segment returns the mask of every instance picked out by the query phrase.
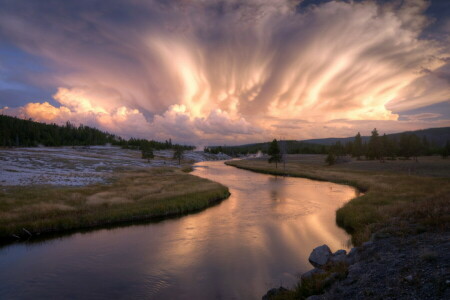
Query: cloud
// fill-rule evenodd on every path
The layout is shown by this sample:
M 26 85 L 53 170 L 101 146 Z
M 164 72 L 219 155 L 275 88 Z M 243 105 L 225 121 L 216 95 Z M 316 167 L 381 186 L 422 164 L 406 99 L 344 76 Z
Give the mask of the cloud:
M 430 3 L 421 0 L 393 2 L 382 4 L 372 1 L 333 1 L 305 7 L 298 6 L 298 1 L 281 0 L 179 1 L 118 1 L 98 2 L 94 11 L 91 1 L 80 0 L 75 3 L 52 1 L 32 1 L 10 2 L 0 13 L 0 37 L 23 50 L 48 62 L 52 71 L 39 73 L 39 82 L 53 85 L 59 89 L 53 98 L 60 108 L 44 103 L 31 103 L 15 111 L 45 121 L 76 121 L 89 124 L 124 135 L 166 139 L 170 137 L 193 143 L 262 140 L 281 135 L 296 138 L 304 138 L 319 134 L 333 134 L 320 128 L 334 128 L 335 134 L 344 134 L 363 120 L 369 120 L 368 124 L 389 124 L 392 128 L 405 126 L 399 118 L 401 112 L 447 101 L 450 97 L 448 82 L 450 50 L 446 40 L 423 38 L 422 33 L 431 20 L 424 13 Z M 307 122 L 299 124 L 289 121 L 297 119 Z M 408 126 L 429 124 L 419 122 Z
M 103 128 L 125 137 L 143 137 L 161 140 L 171 138 L 182 143 L 199 143 L 200 141 L 223 142 L 230 133 L 236 141 L 244 141 L 249 137 L 253 138 L 263 131 L 259 128 L 254 127 L 243 118 L 234 119 L 227 113 L 219 109 L 213 111 L 205 118 L 196 117 L 183 105 L 172 105 L 163 113 L 159 115 L 154 115 L 151 121 L 147 120 L 143 113 L 136 109 L 132 109 L 124 106 L 106 109 L 95 105 L 96 97 L 92 98 L 81 90 L 60 88 L 53 98 L 59 103 L 59 107 L 54 106 L 47 102 L 41 103 L 29 103 L 24 106 L 16 108 L 6 107 L 0 110 L 1 114 L 16 116 L 37 121 L 62 124 L 69 120 L 74 123 Z

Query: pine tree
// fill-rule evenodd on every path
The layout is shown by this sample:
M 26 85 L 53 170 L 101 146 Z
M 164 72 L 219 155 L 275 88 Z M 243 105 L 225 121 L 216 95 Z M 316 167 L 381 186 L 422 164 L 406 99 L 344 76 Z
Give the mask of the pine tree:
M 382 134 L 384 135 L 380 138 L 380 161 L 383 162 L 384 162 L 385 157 L 389 155 L 388 153 L 389 149 L 389 140 L 386 134 Z
M 325 160 L 325 161 L 328 165 L 332 165 L 335 164 L 336 160 L 336 158 L 333 152 L 331 151 L 330 151 L 327 156 Z
M 175 149 L 173 158 L 178 160 L 178 164 L 180 165 L 184 155 L 184 150 L 183 148 L 179 146 L 175 146 Z
M 381 156 L 381 147 L 380 138 L 377 130 L 374 128 L 368 144 L 367 155 L 369 159 L 379 159 Z
M 353 144 L 352 151 L 352 156 L 357 158 L 359 160 L 361 156 L 363 153 L 363 148 L 361 136 L 359 132 L 358 133 L 355 137 Z
M 267 161 L 270 163 L 275 162 L 277 169 L 277 163 L 281 162 L 281 156 L 280 149 L 278 145 L 278 143 L 276 139 L 274 139 L 271 143 L 269 147 L 268 153 L 270 156 L 269 160 Z
M 443 159 L 447 159 L 447 158 L 450 154 L 450 142 L 448 139 L 445 146 L 442 150 L 442 157 Z
M 149 163 L 151 158 L 152 160 L 154 157 L 153 149 L 151 147 L 149 143 L 145 143 L 141 148 L 142 156 L 143 159 L 147 159 Z

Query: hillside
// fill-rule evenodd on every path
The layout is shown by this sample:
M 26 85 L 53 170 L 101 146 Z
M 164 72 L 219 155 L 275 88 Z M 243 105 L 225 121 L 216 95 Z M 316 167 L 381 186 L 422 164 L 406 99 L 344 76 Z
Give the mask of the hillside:
M 443 127 L 439 128 L 432 128 L 414 131 L 410 131 L 391 134 L 387 134 L 388 137 L 395 138 L 399 138 L 401 134 L 407 133 L 408 134 L 414 134 L 421 138 L 425 137 L 429 142 L 433 144 L 437 147 L 443 147 L 448 140 L 450 140 L 450 127 Z M 313 144 L 328 145 L 332 145 L 339 141 L 343 144 L 354 140 L 354 135 L 353 137 L 341 138 L 331 138 L 315 139 L 303 140 L 302 142 Z M 362 136 L 362 141 L 365 142 L 369 141 L 370 136 Z

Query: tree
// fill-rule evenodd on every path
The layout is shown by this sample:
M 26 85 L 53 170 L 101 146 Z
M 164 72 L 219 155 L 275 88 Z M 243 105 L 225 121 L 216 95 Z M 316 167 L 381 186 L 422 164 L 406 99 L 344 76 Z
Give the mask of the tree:
M 379 135 L 375 127 L 370 138 L 368 145 L 367 153 L 367 157 L 370 159 L 380 159 L 381 157 L 381 143 Z
M 384 153 L 385 156 L 392 160 L 395 160 L 398 151 L 397 148 L 397 143 L 396 139 L 390 138 L 384 135 L 382 138 L 383 149 Z
M 175 149 L 174 153 L 173 158 L 178 160 L 178 163 L 180 166 L 181 162 L 182 158 L 183 160 L 184 149 L 182 147 L 178 146 L 176 146 Z
M 143 146 L 141 148 L 142 154 L 142 158 L 148 160 L 149 163 L 151 158 L 152 160 L 154 157 L 153 149 L 151 148 L 149 144 L 145 143 L 147 144 L 143 144 Z
M 389 139 L 386 134 L 382 134 L 384 135 L 380 138 L 380 161 L 383 162 L 384 162 L 385 157 L 389 155 L 390 146 L 389 143 Z
M 359 160 L 361 155 L 363 154 L 363 148 L 361 136 L 359 132 L 358 133 L 355 137 L 352 149 L 352 156 L 355 157 Z
M 342 145 L 340 141 L 338 141 L 333 145 L 331 146 L 330 151 L 339 158 L 340 157 L 345 155 L 345 149 Z
M 415 157 L 415 160 L 418 161 L 417 157 L 420 155 L 422 147 L 420 138 L 416 135 L 414 134 L 402 133 L 400 139 L 400 154 L 406 158 L 408 159 L 411 157 Z
M 325 161 L 328 165 L 332 165 L 335 164 L 336 160 L 336 158 L 333 152 L 330 151 L 327 156 L 325 160 Z
M 416 162 L 418 162 L 418 157 L 421 153 L 422 149 L 422 146 L 420 138 L 416 135 L 415 134 L 411 134 L 409 138 L 409 148 L 410 146 L 411 155 L 414 157 Z
M 424 155 L 428 155 L 426 156 L 430 155 L 430 145 L 426 136 L 423 136 L 422 139 L 422 154 Z
M 270 163 L 275 162 L 277 169 L 277 163 L 281 162 L 281 156 L 280 149 L 278 145 L 278 143 L 276 139 L 274 139 L 271 143 L 268 150 L 268 155 L 269 153 L 270 157 L 268 161 Z
M 450 142 L 448 139 L 445 146 L 442 150 L 442 157 L 443 159 L 447 159 L 447 158 L 450 154 Z

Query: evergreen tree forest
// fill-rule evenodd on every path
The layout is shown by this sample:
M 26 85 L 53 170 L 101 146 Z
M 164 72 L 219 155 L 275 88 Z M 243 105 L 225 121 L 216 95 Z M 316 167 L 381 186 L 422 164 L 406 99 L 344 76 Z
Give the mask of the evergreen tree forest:
M 39 145 L 50 146 L 76 146 L 99 145 L 103 145 L 107 143 L 114 143 L 119 139 L 116 136 L 91 127 L 81 125 L 77 127 L 69 122 L 62 126 L 54 124 L 48 124 L 35 122 L 30 119 L 26 120 L 10 116 L 0 115 L 0 146 L 7 147 L 34 147 Z
M 378 160 L 382 161 L 400 159 L 414 159 L 417 161 L 419 156 L 425 156 L 438 154 L 445 157 L 448 142 L 445 147 L 437 147 L 428 142 L 426 136 L 421 139 L 415 134 L 406 132 L 399 135 L 391 136 L 384 134 L 381 137 L 376 128 L 371 133 L 370 140 L 364 144 L 361 140 L 361 136 L 359 132 L 355 137 L 353 141 L 347 142 L 345 145 L 337 142 L 329 148 L 328 152 L 337 157 L 337 160 L 343 156 L 350 155 L 357 159 Z
M 288 140 L 283 142 L 286 148 L 286 154 L 327 154 L 332 153 L 333 161 L 339 162 L 346 156 L 351 156 L 356 159 L 379 160 L 381 161 L 399 159 L 417 159 L 418 156 L 441 155 L 444 157 L 450 157 L 450 140 L 444 146 L 428 141 L 426 136 L 419 137 L 419 135 L 409 132 L 405 132 L 400 134 L 380 135 L 376 128 L 371 132 L 371 136 L 363 138 L 359 132 L 353 138 L 346 141 L 338 141 L 333 144 L 326 145 L 322 144 L 316 144 L 308 142 Z M 271 142 L 263 143 L 234 146 L 215 146 L 205 147 L 204 151 L 208 153 L 224 153 L 234 157 L 244 155 L 260 152 L 268 154 Z
M 163 142 L 159 142 L 151 140 L 131 138 L 127 140 L 112 134 L 87 126 L 82 125 L 76 126 L 68 122 L 62 126 L 55 124 L 47 124 L 18 118 L 4 115 L 0 115 L 0 147 L 33 147 L 41 145 L 46 146 L 87 146 L 111 144 L 120 146 L 123 148 L 140 150 L 144 148 L 157 150 L 172 149 L 179 146 L 185 150 L 191 150 L 196 147 L 173 144 L 171 140 Z

